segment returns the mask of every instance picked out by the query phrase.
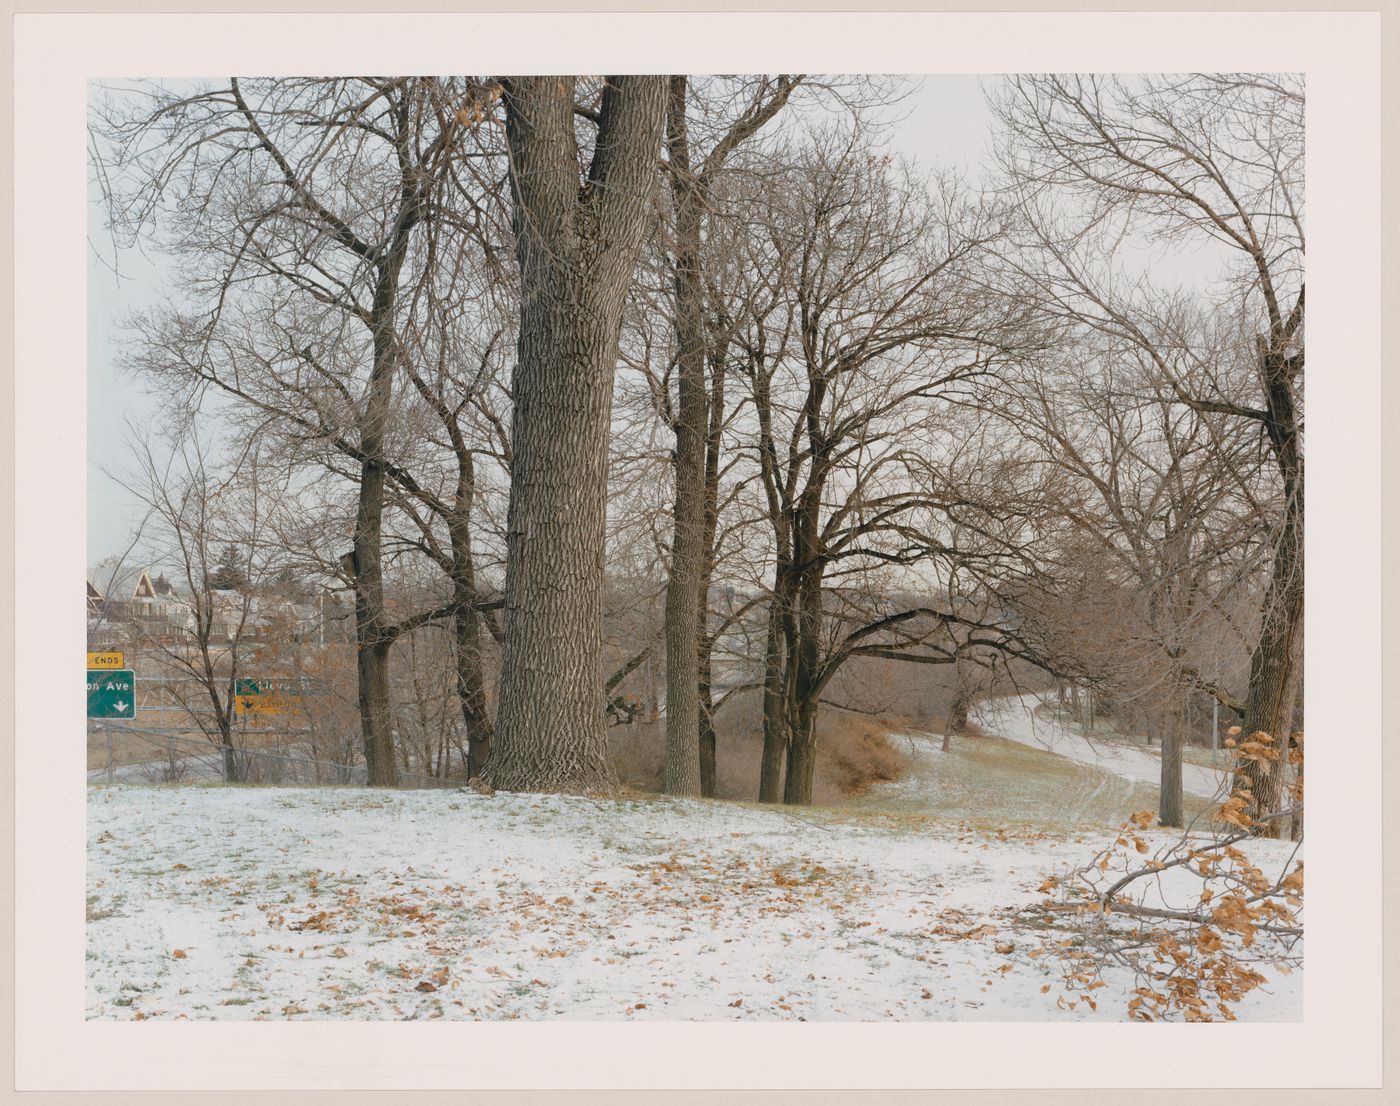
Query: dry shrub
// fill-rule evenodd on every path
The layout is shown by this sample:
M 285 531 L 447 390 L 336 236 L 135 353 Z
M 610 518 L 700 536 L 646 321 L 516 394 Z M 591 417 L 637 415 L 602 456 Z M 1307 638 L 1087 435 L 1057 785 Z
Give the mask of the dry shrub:
M 648 792 L 657 792 L 661 790 L 663 779 L 664 736 L 664 722 L 639 723 L 611 726 L 608 730 L 609 759 L 620 783 L 626 787 Z
M 889 740 L 890 729 L 878 719 L 829 709 L 818 718 L 818 761 L 813 800 L 818 803 L 833 802 L 865 790 L 873 784 L 892 781 L 903 772 L 906 758 Z
M 817 764 L 812 797 L 817 804 L 836 803 L 879 782 L 896 779 L 904 768 L 905 756 L 889 741 L 890 723 L 876 718 L 823 707 L 817 720 Z M 761 695 L 753 692 L 738 695 L 723 707 L 717 717 L 717 798 L 757 801 L 762 757 Z M 609 731 L 610 759 L 622 785 L 646 791 L 659 791 L 663 780 L 664 722 L 611 727 Z

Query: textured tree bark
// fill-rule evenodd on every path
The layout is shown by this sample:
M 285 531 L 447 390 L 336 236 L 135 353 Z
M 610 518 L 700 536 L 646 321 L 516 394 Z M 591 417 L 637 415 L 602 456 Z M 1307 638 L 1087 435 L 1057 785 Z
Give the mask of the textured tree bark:
M 609 787 L 613 778 L 607 761 L 601 650 L 602 594 L 608 446 L 613 385 L 621 312 L 648 220 L 665 107 L 666 77 L 607 77 L 594 156 L 581 189 L 574 133 L 574 79 L 551 77 L 512 78 L 504 82 L 516 242 L 522 297 L 513 394 L 511 492 L 508 519 L 502 674 L 497 730 L 488 775 L 495 787 L 517 790 L 585 790 Z
M 454 620 L 457 690 L 468 743 L 466 770 L 469 778 L 482 776 L 489 759 L 493 735 L 493 728 L 487 706 L 481 660 L 480 614 L 474 608 L 476 593 L 474 584 L 454 581 L 456 605 Z
M 395 787 L 398 783 L 398 772 L 394 756 L 394 747 L 389 707 L 390 693 L 387 644 L 375 643 L 357 648 L 357 669 L 359 684 L 359 702 L 367 768 L 367 783 L 371 786 Z
M 358 696 L 368 783 L 372 786 L 394 787 L 398 781 L 394 758 L 388 667 L 389 643 L 385 616 L 381 553 L 385 479 L 383 465 L 377 459 L 382 451 L 382 433 L 392 389 L 392 367 L 376 365 L 371 382 L 371 394 L 360 445 L 367 459 L 362 463 L 354 535 L 355 569 L 354 582 L 357 647 Z
M 714 639 L 708 624 L 710 585 L 715 565 L 718 516 L 719 477 L 725 404 L 726 370 L 723 346 L 712 346 L 709 351 L 710 369 L 709 425 L 707 435 L 704 479 L 705 525 L 703 542 L 704 562 L 699 591 L 698 627 L 699 645 L 701 794 L 705 797 L 714 797 L 716 793 L 717 765 L 717 738 L 714 722 L 712 658 Z
M 782 798 L 784 768 L 789 746 L 788 715 L 784 691 L 786 662 L 785 608 L 790 596 L 786 576 L 780 566 L 769 608 L 764 671 L 763 706 L 763 746 L 760 781 L 760 802 L 777 803 Z
M 218 693 L 211 678 L 209 682 L 210 697 L 213 701 L 216 724 L 218 729 L 223 778 L 225 782 L 236 782 L 239 776 L 236 752 L 233 740 L 233 715 L 236 699 L 233 693 L 236 674 L 236 661 L 235 657 L 234 677 L 229 680 L 229 693 L 225 702 Z M 201 645 L 206 673 L 213 677 L 206 640 Z
M 458 463 L 458 479 L 451 512 L 448 517 L 451 563 L 450 569 L 455 610 L 453 616 L 457 693 L 467 737 L 467 778 L 481 777 L 488 762 L 494 730 L 486 701 L 482 662 L 480 612 L 475 608 L 478 601 L 471 527 L 475 490 L 475 475 L 472 455 L 453 423 L 452 436 Z
M 223 778 L 225 782 L 238 782 L 238 773 L 236 753 L 230 736 L 221 739 L 221 750 Z
M 382 556 L 382 524 L 385 494 L 385 430 L 390 416 L 395 376 L 401 354 L 395 322 L 400 276 L 406 256 L 410 232 L 421 216 L 421 195 L 406 178 L 404 185 L 404 202 L 384 251 L 374 260 L 375 286 L 370 318 L 373 357 L 368 392 L 360 421 L 361 474 L 353 539 L 359 700 L 368 782 L 371 786 L 397 786 L 390 698 L 389 653 L 395 634 L 387 619 L 383 591 Z
M 1292 840 L 1300 840 L 1303 832 L 1303 776 L 1305 765 L 1301 762 L 1293 767 L 1286 775 L 1289 796 L 1295 805 L 1289 820 L 1288 837 Z M 1299 685 L 1295 695 L 1293 709 L 1295 713 L 1303 708 L 1301 682 L 1302 668 L 1301 657 L 1295 667 L 1295 682 Z M 1290 739 L 1289 752 L 1292 747 Z
M 950 710 L 946 728 L 949 733 L 958 734 L 966 733 L 968 725 L 968 715 L 969 701 L 967 693 L 961 687 L 956 694 L 955 698 Z
M 708 423 L 705 365 L 704 289 L 701 268 L 701 227 L 703 195 L 692 169 L 686 123 L 687 77 L 671 77 L 667 113 L 667 145 L 674 210 L 674 297 L 676 316 L 678 399 L 676 413 L 675 487 L 671 564 L 665 598 L 664 631 L 666 655 L 666 736 L 662 787 L 667 794 L 687 796 L 701 795 L 699 659 L 701 589 L 706 557 L 704 546 L 706 442 Z
M 1185 722 L 1183 703 L 1183 682 L 1179 680 L 1174 685 L 1174 703 L 1164 730 L 1161 743 L 1159 794 L 1159 821 L 1163 826 L 1178 827 L 1184 825 L 1184 804 L 1182 782 L 1182 766 Z
M 968 732 L 968 718 L 971 701 L 971 690 L 968 685 L 963 657 L 960 653 L 954 663 L 955 685 L 955 693 L 944 728 L 942 751 L 947 752 L 950 748 L 950 739 L 953 734 L 962 735 Z
M 433 409 L 447 434 L 457 463 L 457 480 L 449 503 L 434 495 L 424 495 L 414 487 L 405 489 L 425 503 L 435 516 L 445 521 L 449 536 L 448 553 L 434 557 L 447 574 L 453 590 L 452 610 L 457 692 L 466 735 L 463 757 L 468 779 L 481 776 L 489 756 L 494 727 L 486 704 L 485 683 L 482 671 L 481 628 L 483 612 L 479 610 L 472 533 L 475 498 L 475 464 L 473 451 L 463 434 L 459 420 L 461 404 L 452 405 L 417 372 L 412 362 L 405 362 L 405 374 L 427 404 Z
M 816 759 L 815 726 L 816 705 L 804 699 L 798 702 L 796 723 L 793 729 L 783 800 L 786 805 L 811 805 Z
M 700 700 L 699 768 L 702 797 L 713 798 L 716 794 L 717 766 L 717 735 L 714 725 L 714 711 L 712 691 L 712 677 L 709 639 L 701 641 L 701 654 L 699 662 Z
M 950 740 L 952 735 L 956 734 L 961 735 L 967 733 L 968 723 L 969 695 L 960 681 L 944 727 L 942 751 L 946 752 L 950 750 Z
M 385 430 L 389 418 L 400 351 L 394 321 L 399 275 L 406 254 L 408 219 L 388 254 L 376 263 L 376 281 L 372 315 L 373 364 L 360 427 L 361 470 L 353 542 L 355 566 L 354 583 L 356 609 L 358 692 L 368 785 L 394 787 L 399 781 L 395 762 L 388 665 L 393 633 L 385 614 L 382 565 L 382 527 L 386 476 L 384 458 Z
M 1265 602 L 1263 627 L 1252 657 L 1246 709 L 1242 727 L 1242 739 L 1259 732 L 1269 735 L 1280 760 L 1240 760 L 1236 774 L 1236 788 L 1243 787 L 1252 797 L 1244 812 L 1253 819 L 1279 811 L 1283 806 L 1287 746 L 1302 660 L 1303 624 L 1302 503 L 1296 509 L 1297 518 L 1286 517 Z M 1260 823 L 1259 835 L 1279 838 L 1285 831 L 1284 820 L 1276 818 Z
M 790 747 L 784 793 L 784 803 L 800 805 L 810 805 L 816 762 L 816 735 L 815 726 L 820 690 L 820 640 L 823 618 L 823 570 L 819 529 L 821 496 L 825 483 L 820 452 L 814 449 L 813 471 L 797 504 L 792 532 L 796 578 L 796 648 L 790 662 L 792 669 L 789 709 Z M 820 410 L 819 391 L 812 405 L 813 410 Z
M 1265 423 L 1283 482 L 1285 509 L 1263 608 L 1263 625 L 1253 654 L 1242 728 L 1243 739 L 1260 732 L 1270 735 L 1279 760 L 1239 761 L 1235 784 L 1253 796 L 1244 813 L 1256 819 L 1279 811 L 1283 806 L 1287 748 L 1302 664 L 1304 615 L 1304 476 L 1293 381 L 1302 371 L 1302 353 L 1292 358 L 1283 355 L 1276 340 L 1272 352 L 1261 339 L 1260 368 L 1266 386 L 1267 416 Z M 1285 832 L 1284 818 L 1273 818 L 1259 823 L 1258 834 L 1277 838 Z M 1303 298 L 1301 293 L 1293 314 L 1301 319 Z
M 802 573 L 798 591 L 797 645 L 789 709 L 790 742 L 783 802 L 794 805 L 810 805 L 816 765 L 816 720 L 820 690 L 819 655 L 822 618 L 822 581 L 820 567 L 809 567 Z M 797 529 L 799 535 L 798 550 L 808 554 L 815 546 L 815 510 L 811 515 L 811 526 L 807 527 L 805 517 Z

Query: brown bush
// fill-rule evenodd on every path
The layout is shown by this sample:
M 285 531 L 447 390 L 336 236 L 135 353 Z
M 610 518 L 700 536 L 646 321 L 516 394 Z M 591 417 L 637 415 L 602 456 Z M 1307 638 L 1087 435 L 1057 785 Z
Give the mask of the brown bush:
M 822 708 L 817 721 L 817 764 L 812 796 L 816 804 L 834 804 L 879 782 L 896 779 L 904 768 L 905 757 L 890 741 L 890 721 L 830 708 Z M 755 692 L 736 696 L 717 715 L 717 798 L 757 801 L 762 753 L 761 697 Z M 665 722 L 612 727 L 609 732 L 611 761 L 622 785 L 645 791 L 661 790 Z
M 874 784 L 896 780 L 904 769 L 906 757 L 889 740 L 890 728 L 878 719 L 833 710 L 824 712 L 818 721 L 818 743 L 819 755 L 817 777 L 814 783 L 814 800 L 819 803 L 839 801 L 843 797 L 859 793 Z
M 650 792 L 660 791 L 663 778 L 664 722 L 631 723 L 608 728 L 610 762 L 619 780 L 624 786 Z

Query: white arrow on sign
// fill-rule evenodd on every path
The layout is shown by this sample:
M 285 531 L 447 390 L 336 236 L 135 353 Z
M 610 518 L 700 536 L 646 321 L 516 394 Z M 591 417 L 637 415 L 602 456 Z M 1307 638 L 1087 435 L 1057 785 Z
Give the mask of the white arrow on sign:
M 113 705 L 115 710 L 124 713 L 128 705 L 124 702 L 115 702 Z

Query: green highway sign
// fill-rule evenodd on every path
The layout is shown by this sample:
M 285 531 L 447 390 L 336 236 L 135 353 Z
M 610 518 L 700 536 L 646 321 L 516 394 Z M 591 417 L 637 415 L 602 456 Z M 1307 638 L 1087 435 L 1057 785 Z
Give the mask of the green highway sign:
M 277 715 L 295 713 L 302 708 L 301 696 L 321 694 L 316 681 L 305 677 L 240 677 L 235 680 L 234 694 L 237 707 L 247 714 Z
M 300 695 L 317 693 L 314 681 L 307 677 L 287 676 L 275 677 L 236 677 L 234 693 L 236 697 L 267 695 Z
M 87 718 L 92 719 L 133 718 L 136 714 L 134 673 L 130 670 L 95 670 L 89 669 L 87 673 Z

